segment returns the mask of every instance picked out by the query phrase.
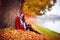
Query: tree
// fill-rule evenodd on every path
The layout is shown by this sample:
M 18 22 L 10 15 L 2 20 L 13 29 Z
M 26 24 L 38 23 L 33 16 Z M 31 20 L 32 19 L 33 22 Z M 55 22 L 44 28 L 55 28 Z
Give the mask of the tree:
M 56 2 L 56 0 L 25 0 L 24 6 L 23 10 L 24 8 L 24 13 L 28 12 L 28 15 L 32 15 L 32 17 L 35 13 L 37 15 L 41 15 L 45 14 L 46 10 L 50 11 L 52 7 L 52 5 L 53 7 Z
M 5 28 L 6 26 L 9 27 L 9 26 L 14 27 L 15 25 L 15 19 L 17 15 L 17 11 L 19 10 L 20 7 L 20 13 L 24 12 L 26 14 L 26 12 L 29 12 L 27 14 L 32 15 L 43 15 L 45 13 L 46 9 L 49 10 L 50 10 L 50 9 L 56 2 L 56 0 L 52 0 L 53 2 L 53 4 L 51 4 L 51 0 L 2 0 L 2 4 L 3 2 L 2 7 L 2 14 L 1 12 L 2 17 L 2 21 L 1 25 L 4 26 L 1 28 Z M 41 10 L 43 13 L 41 14 Z M 46 7 L 47 5 L 47 9 Z M 38 13 L 39 11 L 40 13 Z
M 20 6 L 18 5 L 20 4 L 19 0 L 2 0 L 2 11 L 1 16 L 2 14 L 1 20 L 2 18 L 2 23 L 0 25 L 1 25 L 0 28 L 4 28 L 9 27 L 15 28 L 15 19 L 17 15 L 17 11 L 18 11 Z

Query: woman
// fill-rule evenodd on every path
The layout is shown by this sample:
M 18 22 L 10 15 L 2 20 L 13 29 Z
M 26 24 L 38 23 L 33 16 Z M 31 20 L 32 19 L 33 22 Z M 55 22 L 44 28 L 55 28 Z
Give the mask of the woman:
M 21 30 L 25 30 L 26 29 L 24 17 L 24 14 L 21 14 L 17 16 L 16 19 L 15 23 L 16 29 Z

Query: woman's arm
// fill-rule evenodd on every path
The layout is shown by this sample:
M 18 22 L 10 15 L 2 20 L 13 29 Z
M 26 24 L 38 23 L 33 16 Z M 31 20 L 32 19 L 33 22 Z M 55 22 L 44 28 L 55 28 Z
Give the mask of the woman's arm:
M 19 29 L 20 25 L 20 21 L 19 17 L 16 17 L 15 23 L 16 29 Z

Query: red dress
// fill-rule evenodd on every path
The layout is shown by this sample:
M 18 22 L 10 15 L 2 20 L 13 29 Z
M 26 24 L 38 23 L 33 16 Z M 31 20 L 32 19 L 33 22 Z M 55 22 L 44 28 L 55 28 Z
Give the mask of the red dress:
M 24 32 L 24 26 L 20 25 L 20 17 L 16 17 L 15 25 L 17 30 L 23 30 Z

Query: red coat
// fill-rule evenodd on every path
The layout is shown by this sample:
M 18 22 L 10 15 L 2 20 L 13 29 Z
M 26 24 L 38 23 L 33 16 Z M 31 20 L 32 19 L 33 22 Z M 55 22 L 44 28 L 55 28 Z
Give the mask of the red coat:
M 20 17 L 16 17 L 16 19 L 15 23 L 16 29 L 20 30 L 24 30 L 24 26 L 20 25 Z

